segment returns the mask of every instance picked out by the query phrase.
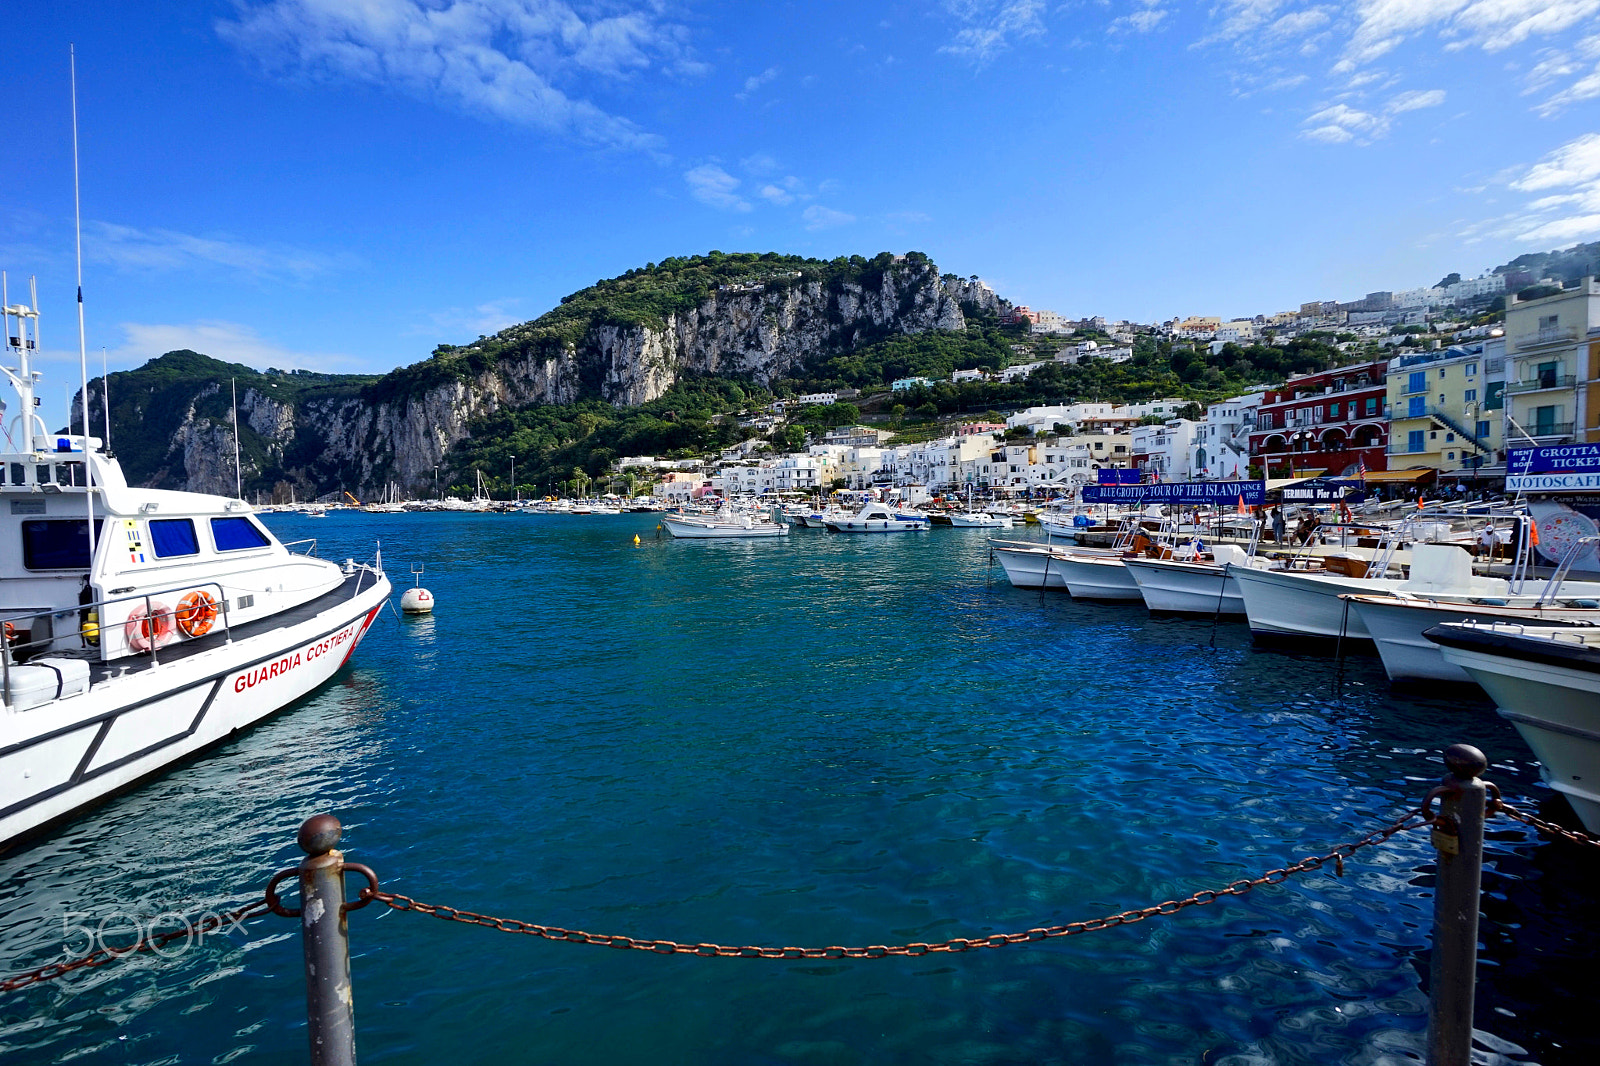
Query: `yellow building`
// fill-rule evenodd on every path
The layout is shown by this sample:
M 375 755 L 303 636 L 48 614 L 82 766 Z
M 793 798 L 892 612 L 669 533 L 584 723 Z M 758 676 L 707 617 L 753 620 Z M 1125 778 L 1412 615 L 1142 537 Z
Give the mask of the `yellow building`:
M 1578 286 L 1555 295 L 1524 301 L 1512 299 L 1507 308 L 1506 326 L 1508 415 L 1507 437 L 1514 447 L 1600 440 L 1600 285 L 1587 276 Z
M 1496 338 L 1480 346 L 1458 347 L 1397 357 L 1391 361 L 1387 377 L 1390 429 L 1389 470 L 1426 466 L 1444 473 L 1469 476 L 1479 468 L 1496 466 L 1503 461 L 1503 414 L 1506 365 L 1503 339 Z

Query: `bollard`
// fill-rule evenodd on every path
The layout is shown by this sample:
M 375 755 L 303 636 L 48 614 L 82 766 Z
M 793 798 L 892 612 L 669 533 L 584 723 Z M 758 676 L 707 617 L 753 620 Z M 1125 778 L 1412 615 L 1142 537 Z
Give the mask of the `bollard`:
M 1482 751 L 1468 745 L 1454 744 L 1445 750 L 1444 759 L 1449 773 L 1428 797 L 1440 799 L 1440 812 L 1434 823 L 1432 838 L 1438 853 L 1432 945 L 1427 1066 L 1470 1066 L 1487 785 L 1478 777 L 1488 766 Z
M 352 994 L 345 899 L 343 854 L 335 848 L 343 829 L 333 814 L 321 814 L 304 821 L 296 840 L 308 857 L 298 866 L 301 907 L 302 935 L 306 969 L 307 1013 L 312 1066 L 355 1066 L 355 1053 Z

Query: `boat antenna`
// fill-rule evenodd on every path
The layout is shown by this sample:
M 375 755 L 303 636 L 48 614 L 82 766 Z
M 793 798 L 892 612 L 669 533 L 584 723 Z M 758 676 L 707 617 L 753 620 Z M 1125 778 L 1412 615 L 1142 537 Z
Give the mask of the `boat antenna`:
M 232 410 L 233 430 L 236 472 L 236 498 L 242 499 L 242 471 L 240 465 L 239 430 L 237 404 L 236 378 L 230 378 L 232 393 Z
M 105 431 L 104 451 L 107 455 L 111 455 L 111 429 L 109 405 L 107 358 L 106 346 L 102 346 L 102 397 Z
M 72 122 L 76 249 L 77 303 L 80 354 L 82 426 L 82 447 L 85 476 L 85 495 L 87 510 L 87 528 L 90 568 L 92 572 L 96 544 L 94 505 L 93 467 L 90 454 L 89 433 L 87 355 L 83 287 L 78 127 L 76 97 L 75 45 L 69 45 Z M 71 426 L 71 411 L 69 402 L 68 421 L 69 434 Z

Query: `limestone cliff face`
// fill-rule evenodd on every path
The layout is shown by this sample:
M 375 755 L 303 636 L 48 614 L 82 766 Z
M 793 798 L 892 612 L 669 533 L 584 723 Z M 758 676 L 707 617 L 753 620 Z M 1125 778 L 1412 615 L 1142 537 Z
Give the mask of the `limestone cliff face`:
M 426 495 L 452 446 L 469 435 L 470 422 L 506 406 L 570 402 L 595 393 L 619 407 L 655 400 L 686 374 L 742 376 L 768 385 L 798 370 L 813 358 L 891 334 L 965 330 L 963 306 L 999 312 L 1009 305 L 975 278 L 941 277 L 932 262 L 901 260 L 858 283 L 793 279 L 777 283 L 722 286 L 694 307 L 648 326 L 592 322 L 574 341 L 521 347 L 501 343 L 473 374 L 441 374 L 431 384 L 363 393 L 386 397 L 372 403 L 348 389 L 341 399 L 279 400 L 272 384 L 239 388 L 242 481 L 248 486 L 267 470 L 288 483 L 302 499 L 344 488 L 366 498 L 395 483 L 405 493 Z M 235 484 L 232 416 L 216 414 L 227 405 L 226 384 L 212 380 L 189 399 L 186 410 L 159 413 L 150 405 L 133 410 L 167 445 L 166 458 L 147 470 L 128 469 L 129 478 L 167 487 L 232 495 Z M 495 341 L 516 335 L 516 326 Z M 92 400 L 91 419 L 101 418 Z

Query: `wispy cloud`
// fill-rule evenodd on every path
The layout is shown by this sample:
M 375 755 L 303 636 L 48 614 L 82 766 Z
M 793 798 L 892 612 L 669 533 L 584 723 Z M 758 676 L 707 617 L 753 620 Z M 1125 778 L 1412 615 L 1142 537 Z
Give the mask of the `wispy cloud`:
M 646 2 L 627 9 L 618 4 L 586 16 L 560 0 L 313 0 L 240 0 L 236 17 L 215 23 L 219 35 L 272 70 L 304 77 L 368 82 L 481 115 L 609 147 L 658 151 L 663 141 L 631 121 L 569 95 L 554 83 L 561 78 L 594 75 L 618 80 L 654 66 L 690 74 L 704 68 L 688 54 L 682 28 L 659 20 L 659 8 Z
M 1047 7 L 1042 0 L 946 0 L 944 10 L 963 25 L 951 42 L 941 47 L 939 51 L 968 61 L 979 66 L 986 64 L 1009 47 L 1012 41 L 1045 35 L 1046 29 L 1042 17 Z
M 1138 0 L 1138 8 L 1130 14 L 1114 19 L 1108 27 L 1108 33 L 1115 34 L 1136 33 L 1140 34 L 1152 32 L 1164 21 L 1169 12 L 1165 9 L 1159 6 L 1160 0 Z
M 361 365 L 358 359 L 336 353 L 298 351 L 264 339 L 250 326 L 219 320 L 200 320 L 189 323 L 169 324 L 126 322 L 118 324 L 124 335 L 124 342 L 109 352 L 110 359 L 119 365 L 141 362 L 174 350 L 189 349 L 224 361 L 240 363 L 257 368 L 308 369 L 352 368 Z
M 1554 150 L 1537 163 L 1522 170 L 1505 183 L 1511 191 L 1534 197 L 1516 212 L 1470 227 L 1460 235 L 1474 241 L 1490 236 L 1536 245 L 1559 245 L 1600 236 L 1600 132 L 1582 135 Z
M 1447 97 L 1443 89 L 1407 91 L 1397 94 L 1381 109 L 1374 111 L 1360 110 L 1341 102 L 1319 109 L 1304 120 L 1302 134 L 1304 138 L 1330 143 L 1347 143 L 1368 144 L 1387 135 L 1391 128 L 1394 116 L 1411 111 L 1441 106 Z
M 802 217 L 808 230 L 820 230 L 852 224 L 857 220 L 854 215 L 819 205 L 811 205 L 802 212 Z
M 129 271 L 163 271 L 225 268 L 254 278 L 302 281 L 356 265 L 355 258 L 347 255 L 332 255 L 279 245 L 257 245 L 220 236 L 197 236 L 160 228 L 144 229 L 101 221 L 91 221 L 85 224 L 85 250 L 90 259 Z
M 773 66 L 767 68 L 759 74 L 748 77 L 744 81 L 742 90 L 735 94 L 735 98 L 741 101 L 746 100 L 764 86 L 777 78 L 780 73 L 780 67 Z
M 484 302 L 468 307 L 450 307 L 429 311 L 427 324 L 417 324 L 406 332 L 415 335 L 427 335 L 454 342 L 463 337 L 491 336 L 526 319 L 512 310 L 523 301 L 518 297 Z
M 1488 52 L 1498 52 L 1534 37 L 1555 35 L 1587 21 L 1600 12 L 1600 0 L 1361 0 L 1356 7 L 1357 22 L 1335 72 L 1353 69 L 1389 53 L 1412 36 L 1435 30 L 1450 51 L 1476 45 Z
M 700 202 L 717 209 L 744 212 L 751 211 L 751 204 L 738 193 L 741 181 L 716 164 L 708 163 L 693 168 L 685 172 L 684 177 L 692 197 Z
M 1581 39 L 1570 51 L 1548 48 L 1527 74 L 1524 95 L 1547 93 L 1559 83 L 1569 82 L 1535 105 L 1535 109 L 1542 117 L 1551 118 L 1572 104 L 1600 97 L 1600 33 Z

